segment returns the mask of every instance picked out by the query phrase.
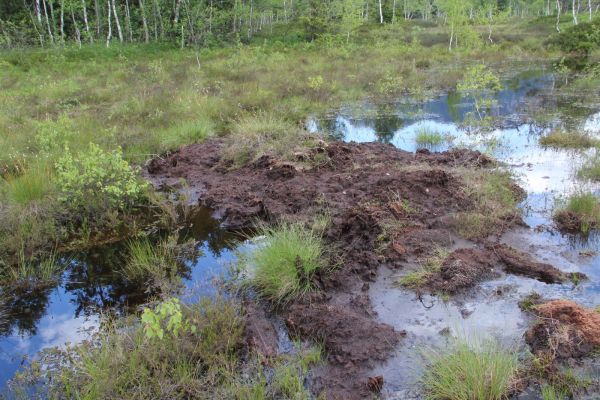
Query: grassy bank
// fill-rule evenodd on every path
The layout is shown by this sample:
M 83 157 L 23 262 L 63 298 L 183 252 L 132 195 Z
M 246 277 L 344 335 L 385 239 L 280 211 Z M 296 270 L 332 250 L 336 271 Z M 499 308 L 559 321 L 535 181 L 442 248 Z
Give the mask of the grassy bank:
M 44 354 L 40 364 L 36 361 L 10 384 L 11 394 L 14 398 L 21 399 L 39 398 L 131 399 L 170 398 L 265 399 L 303 399 L 311 397 L 303 385 L 309 368 L 321 360 L 321 349 L 297 345 L 293 353 L 272 358 L 268 363 L 262 364 L 258 354 L 251 353 L 243 357 L 244 343 L 244 321 L 242 310 L 236 302 L 222 299 L 202 300 L 197 304 L 185 305 L 174 299 L 166 299 L 154 306 L 144 309 L 141 319 L 131 318 L 109 322 L 89 341 L 62 351 L 52 350 Z M 41 382 L 45 383 L 43 387 L 37 386 Z
M 534 61 L 550 55 L 540 44 L 545 36 L 529 28 L 527 23 L 519 22 L 520 39 L 503 34 L 503 27 L 498 27 L 498 41 L 467 49 L 446 50 L 444 28 L 434 25 L 422 27 L 417 22 L 391 26 L 363 26 L 350 43 L 336 38 L 307 42 L 284 31 L 256 37 L 251 44 L 203 50 L 177 49 L 163 45 L 95 46 L 88 45 L 81 48 L 12 50 L 0 54 L 0 132 L 0 176 L 0 259 L 7 264 L 12 264 L 20 252 L 33 261 L 57 247 L 77 246 L 130 234 L 142 206 L 147 203 L 146 189 L 133 181 L 139 166 L 152 156 L 213 136 L 234 134 L 234 142 L 260 137 L 266 128 L 274 137 L 269 148 L 280 146 L 293 131 L 301 130 L 306 117 L 368 98 L 385 99 L 406 95 L 423 98 L 453 87 L 462 76 L 466 65 L 484 62 L 499 74 L 509 70 L 508 65 Z M 119 165 L 120 181 L 112 182 L 95 172 L 102 164 L 90 165 L 87 171 L 89 181 L 72 183 L 69 178 L 81 173 L 90 159 L 99 157 Z M 99 204 L 80 203 L 73 207 L 72 196 L 78 185 L 91 183 L 108 189 L 119 203 L 117 207 L 103 196 L 82 196 Z M 234 162 L 243 162 L 255 155 L 236 152 Z M 266 150 L 259 145 L 253 151 Z

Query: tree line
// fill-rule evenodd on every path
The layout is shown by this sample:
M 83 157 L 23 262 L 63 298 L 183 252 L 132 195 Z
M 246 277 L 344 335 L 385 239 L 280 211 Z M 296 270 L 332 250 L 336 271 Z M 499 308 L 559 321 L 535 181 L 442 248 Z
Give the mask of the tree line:
M 109 47 L 114 42 L 171 42 L 183 46 L 206 46 L 218 41 L 247 40 L 257 33 L 278 24 L 301 23 L 309 40 L 334 28 L 349 40 L 352 32 L 363 23 L 395 24 L 402 19 L 434 20 L 448 26 L 450 49 L 466 31 L 464 27 L 475 22 L 490 26 L 488 40 L 493 41 L 491 27 L 502 20 L 513 17 L 557 16 L 556 27 L 558 31 L 561 16 L 571 15 L 574 25 L 587 16 L 590 20 L 600 7 L 600 0 L 2 0 L 0 7 L 0 47 L 14 47 L 27 45 L 52 46 L 73 43 L 102 43 Z

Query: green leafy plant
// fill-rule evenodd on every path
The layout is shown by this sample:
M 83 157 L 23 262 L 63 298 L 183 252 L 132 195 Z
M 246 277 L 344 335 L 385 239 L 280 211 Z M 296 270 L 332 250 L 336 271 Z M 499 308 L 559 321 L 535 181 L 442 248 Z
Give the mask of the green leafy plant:
M 146 191 L 147 184 L 140 181 L 137 176 L 138 170 L 130 165 L 127 161 L 123 159 L 122 150 L 118 148 L 111 152 L 105 151 L 95 144 L 90 142 L 88 151 L 75 155 L 66 146 L 64 155 L 58 159 L 55 165 L 56 171 L 56 182 L 60 193 L 59 200 L 71 206 L 87 206 L 94 198 L 107 206 L 124 209 L 143 197 Z
M 171 335 L 177 338 L 179 334 L 187 332 L 194 333 L 197 331 L 197 327 L 191 323 L 187 318 L 185 318 L 182 312 L 180 300 L 176 298 L 171 298 L 160 303 L 152 309 L 148 307 L 144 309 L 141 319 L 144 329 L 145 334 L 148 339 L 152 339 L 156 338 L 162 340 L 166 334 Z
M 486 112 L 496 103 L 494 96 L 502 87 L 500 80 L 492 71 L 488 70 L 486 66 L 482 64 L 478 64 L 468 69 L 465 74 L 462 80 L 457 83 L 457 90 L 464 95 L 473 99 L 475 110 L 479 119 L 483 121 L 486 116 Z
M 36 123 L 37 132 L 35 138 L 35 142 L 42 152 L 49 153 L 60 149 L 65 146 L 75 133 L 74 130 L 73 123 L 66 114 L 62 114 L 56 121 L 49 119 L 48 120 Z

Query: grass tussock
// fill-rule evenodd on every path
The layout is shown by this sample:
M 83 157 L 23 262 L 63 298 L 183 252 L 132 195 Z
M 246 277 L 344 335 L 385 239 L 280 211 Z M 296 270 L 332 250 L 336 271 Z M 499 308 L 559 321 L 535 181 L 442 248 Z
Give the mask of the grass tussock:
M 325 266 L 325 246 L 319 232 L 306 228 L 300 224 L 286 223 L 273 228 L 269 227 L 262 227 L 258 234 L 264 237 L 264 243 L 254 251 L 247 261 L 248 265 L 253 269 L 251 273 L 250 282 L 260 296 L 267 299 L 275 304 L 281 304 L 310 291 L 314 288 L 312 280 L 315 273 Z
M 26 205 L 43 200 L 45 196 L 49 194 L 53 189 L 51 173 L 44 167 L 35 167 L 27 170 L 19 175 L 8 175 L 4 182 L 4 187 L 5 195 L 8 201 L 21 206 Z
M 177 259 L 177 253 L 175 237 L 159 241 L 158 243 L 153 243 L 146 237 L 143 238 L 130 241 L 128 247 L 129 253 L 129 257 L 122 271 L 122 273 L 128 281 L 146 284 L 156 287 L 172 281 L 177 275 L 179 263 Z
M 474 207 L 472 211 L 460 213 L 454 218 L 454 224 L 457 231 L 460 235 L 468 239 L 483 238 L 501 232 L 504 226 L 508 226 L 520 217 L 519 203 L 524 197 L 524 192 L 514 182 L 512 176 L 509 172 L 497 170 L 487 170 L 469 171 L 465 170 L 459 173 L 463 176 L 468 196 L 473 200 Z
M 596 154 L 585 161 L 581 168 L 577 171 L 577 175 L 579 178 L 586 179 L 593 181 L 600 181 L 600 155 Z
M 432 147 L 438 146 L 444 143 L 447 139 L 441 133 L 428 129 L 423 128 L 418 131 L 415 138 L 415 141 L 419 146 Z
M 539 142 L 543 146 L 562 148 L 568 148 L 581 149 L 594 147 L 600 144 L 600 141 L 589 134 L 584 132 L 572 131 L 566 131 L 561 129 L 557 129 L 540 138 Z
M 230 135 L 226 138 L 226 145 L 222 152 L 222 156 L 227 160 L 232 161 L 234 165 L 239 166 L 255 160 L 261 156 L 267 154 L 285 160 L 294 160 L 296 151 L 302 152 L 318 143 L 318 137 L 304 132 L 295 124 L 285 119 L 268 114 L 258 114 L 243 118 L 234 125 Z
M 67 263 L 65 260 L 61 261 L 56 253 L 52 253 L 41 261 L 27 258 L 21 253 L 18 264 L 8 265 L 0 269 L 0 279 L 4 282 L 21 287 L 26 286 L 38 286 L 53 283 L 59 278 Z
M 595 195 L 590 192 L 581 192 L 569 196 L 566 200 L 559 204 L 553 216 L 554 220 L 562 230 L 587 234 L 590 230 L 594 229 L 600 225 L 600 203 Z
M 397 281 L 398 285 L 409 288 L 416 289 L 426 285 L 432 275 L 439 272 L 444 262 L 448 255 L 448 250 L 444 248 L 437 248 L 432 256 L 425 259 L 420 265 L 420 267 L 417 271 L 411 272 L 401 277 Z
M 425 388 L 429 399 L 436 400 L 501 400 L 507 398 L 516 381 L 519 368 L 518 353 L 504 347 L 494 340 L 476 340 L 458 339 L 448 350 L 427 352 L 426 356 L 429 366 L 422 379 Z

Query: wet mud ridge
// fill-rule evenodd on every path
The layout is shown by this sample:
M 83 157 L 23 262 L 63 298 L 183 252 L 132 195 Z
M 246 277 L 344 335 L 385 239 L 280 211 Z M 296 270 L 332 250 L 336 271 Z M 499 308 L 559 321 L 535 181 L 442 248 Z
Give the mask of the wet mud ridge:
M 325 393 L 328 398 L 358 399 L 382 388 L 382 377 L 367 376 L 374 364 L 387 358 L 401 342 L 404 333 L 378 321 L 367 292 L 381 264 L 400 269 L 407 261 L 425 257 L 440 247 L 448 247 L 456 235 L 453 223 L 457 215 L 474 210 L 478 204 L 464 178 L 463 171 L 494 168 L 494 160 L 476 151 L 456 149 L 441 153 L 422 151 L 411 153 L 380 143 L 324 143 L 319 147 L 298 154 L 294 163 L 266 155 L 242 167 L 234 168 L 220 156 L 224 144 L 216 139 L 204 143 L 185 147 L 170 155 L 152 160 L 147 165 L 147 176 L 157 187 L 170 190 L 183 188 L 204 206 L 212 208 L 228 228 L 249 228 L 259 220 L 275 223 L 282 220 L 312 223 L 316 215 L 327 215 L 331 219 L 323 235 L 331 250 L 332 269 L 321 272 L 317 278 L 318 291 L 293 302 L 278 312 L 285 321 L 291 333 L 301 337 L 314 339 L 324 344 L 328 361 L 311 384 L 315 393 Z M 537 263 L 511 248 L 482 240 L 475 249 L 451 253 L 439 272 L 431 278 L 430 287 L 442 286 L 451 292 L 486 279 L 494 268 L 501 264 L 504 272 L 524 275 L 547 282 L 559 282 L 568 278 L 550 265 Z M 265 338 L 275 337 L 264 324 L 253 322 L 249 334 L 261 337 L 248 340 L 267 353 L 277 345 L 265 343 Z M 523 222 L 518 217 L 497 222 L 497 234 Z M 261 314 L 252 308 L 252 316 Z

